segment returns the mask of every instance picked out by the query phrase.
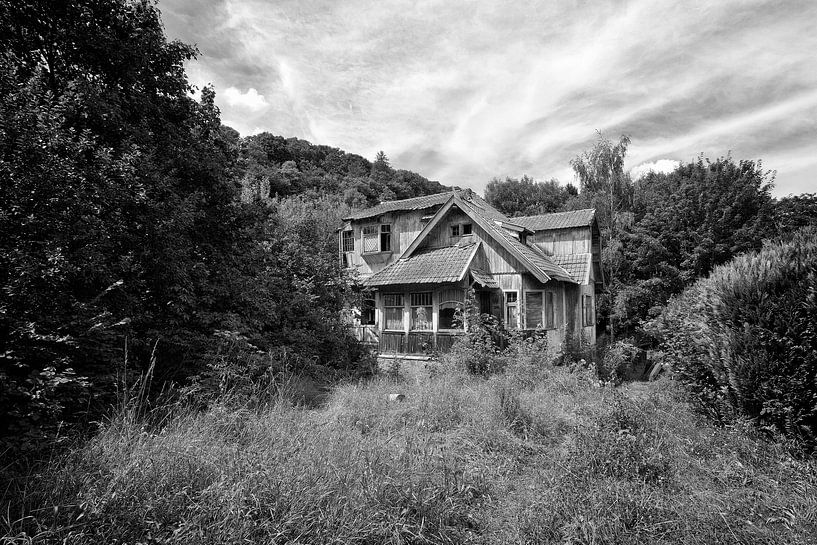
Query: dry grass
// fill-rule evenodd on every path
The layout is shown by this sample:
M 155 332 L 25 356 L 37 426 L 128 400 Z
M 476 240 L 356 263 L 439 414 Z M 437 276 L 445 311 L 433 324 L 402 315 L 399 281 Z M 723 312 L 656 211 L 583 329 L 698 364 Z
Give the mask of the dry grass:
M 654 383 L 636 396 L 622 389 L 598 388 L 589 375 L 560 368 L 511 370 L 486 380 L 451 370 L 424 382 L 398 382 L 382 379 L 336 388 L 324 410 L 295 408 L 282 397 L 252 411 L 226 402 L 201 413 L 178 411 L 164 426 L 148 428 L 128 410 L 104 427 L 94 440 L 29 480 L 23 502 L 6 515 L 6 543 L 621 543 L 813 543 L 817 534 L 817 480 L 814 463 L 789 457 L 785 449 L 737 428 L 715 428 L 690 411 L 670 382 Z M 389 402 L 388 393 L 404 393 L 404 402 Z

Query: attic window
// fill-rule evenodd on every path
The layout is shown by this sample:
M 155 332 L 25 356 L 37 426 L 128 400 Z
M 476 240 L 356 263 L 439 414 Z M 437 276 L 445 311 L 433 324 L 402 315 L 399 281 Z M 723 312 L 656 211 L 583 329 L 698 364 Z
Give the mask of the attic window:
M 473 234 L 472 233 L 472 225 L 471 223 L 467 223 L 462 225 L 462 233 L 464 236 Z
M 456 237 L 460 236 L 460 226 L 459 224 L 455 224 L 450 226 L 451 237 Z

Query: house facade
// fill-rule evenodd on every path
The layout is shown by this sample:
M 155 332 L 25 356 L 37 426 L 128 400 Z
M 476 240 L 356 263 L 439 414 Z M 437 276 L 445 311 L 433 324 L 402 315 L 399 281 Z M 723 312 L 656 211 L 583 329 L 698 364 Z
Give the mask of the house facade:
M 480 313 L 493 315 L 509 329 L 540 330 L 547 335 L 549 348 L 555 352 L 570 337 L 596 344 L 595 317 L 596 291 L 602 287 L 600 236 L 593 209 L 508 219 L 469 189 L 457 191 L 384 203 L 348 216 L 339 232 L 339 255 L 344 265 L 356 272 L 366 294 L 362 308 L 355 310 L 355 322 L 361 339 L 376 344 L 381 355 L 419 355 L 434 351 L 447 351 L 464 329 L 456 314 L 464 305 L 468 291 L 474 289 L 474 302 Z

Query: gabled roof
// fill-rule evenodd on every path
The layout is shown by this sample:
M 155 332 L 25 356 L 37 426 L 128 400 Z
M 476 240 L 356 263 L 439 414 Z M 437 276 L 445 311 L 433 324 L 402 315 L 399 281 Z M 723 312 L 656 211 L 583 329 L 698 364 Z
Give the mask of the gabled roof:
M 474 206 L 480 209 L 485 216 L 494 219 L 502 219 L 507 221 L 508 218 L 494 208 L 483 199 L 471 191 L 466 189 L 406 199 L 382 202 L 376 206 L 354 212 L 343 220 L 358 220 L 373 217 L 390 212 L 421 210 L 444 204 L 454 193 L 473 202 Z
M 406 258 L 402 258 L 371 276 L 363 283 L 367 286 L 377 286 L 399 284 L 416 284 L 457 282 L 463 279 L 479 247 L 480 242 L 465 245 L 431 249 L 418 252 Z
M 567 271 L 574 280 L 581 284 L 585 284 L 589 283 L 589 274 L 591 269 L 592 257 L 592 253 L 582 253 L 580 254 L 560 254 L 551 256 L 554 262 Z
M 561 229 L 590 226 L 595 218 L 595 209 L 583 209 L 573 211 L 553 213 L 541 215 L 520 217 L 512 218 L 512 222 L 534 231 Z
M 445 204 L 438 210 L 434 216 L 415 239 L 402 254 L 401 259 L 408 258 L 418 249 L 422 241 L 435 227 L 454 205 L 464 212 L 489 235 L 512 255 L 535 277 L 542 283 L 547 283 L 552 278 L 563 281 L 575 283 L 570 275 L 539 250 L 526 245 L 519 241 L 513 233 L 497 225 L 496 221 L 503 222 L 501 218 L 488 216 L 481 207 L 472 203 L 470 199 L 463 199 L 454 193 Z

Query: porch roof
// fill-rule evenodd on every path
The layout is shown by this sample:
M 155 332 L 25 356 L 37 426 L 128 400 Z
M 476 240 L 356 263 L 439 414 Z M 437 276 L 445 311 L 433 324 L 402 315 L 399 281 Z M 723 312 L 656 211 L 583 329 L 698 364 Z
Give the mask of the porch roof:
M 583 253 L 579 254 L 564 254 L 551 256 L 554 262 L 562 268 L 577 282 L 581 284 L 585 284 L 589 283 L 589 275 L 592 259 L 592 253 Z
M 462 280 L 481 243 L 430 249 L 415 253 L 408 257 L 397 261 L 369 277 L 365 282 L 366 286 L 374 287 L 386 285 L 403 284 L 430 284 L 456 282 Z
M 475 281 L 479 284 L 484 287 L 491 288 L 499 288 L 499 284 L 497 280 L 490 274 L 483 271 L 479 269 L 471 269 L 470 271 L 471 275 Z

